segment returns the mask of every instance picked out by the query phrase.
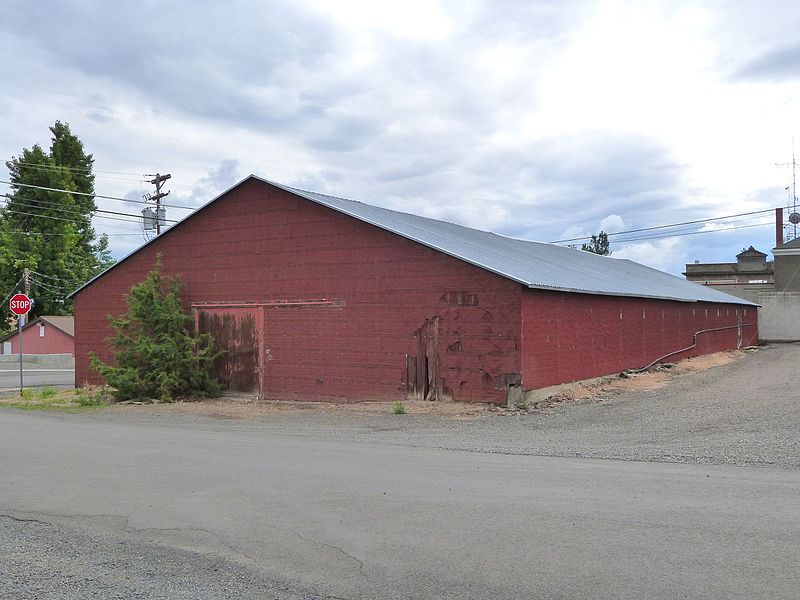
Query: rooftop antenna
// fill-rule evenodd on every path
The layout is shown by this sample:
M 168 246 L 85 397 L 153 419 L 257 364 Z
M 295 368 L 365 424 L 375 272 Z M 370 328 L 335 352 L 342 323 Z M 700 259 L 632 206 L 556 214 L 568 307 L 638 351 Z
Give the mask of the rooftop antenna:
M 791 231 L 787 235 L 793 239 L 797 239 L 798 235 L 797 227 L 800 222 L 800 213 L 798 213 L 797 204 L 796 179 L 796 160 L 794 136 L 792 138 L 792 161 L 789 163 L 775 163 L 779 167 L 792 167 L 792 181 L 789 207 L 791 211 L 788 219 L 791 225 Z

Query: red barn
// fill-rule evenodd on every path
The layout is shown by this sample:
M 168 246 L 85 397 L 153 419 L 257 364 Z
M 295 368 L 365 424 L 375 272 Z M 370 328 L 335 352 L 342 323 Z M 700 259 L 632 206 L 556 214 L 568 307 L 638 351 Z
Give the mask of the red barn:
M 24 325 L 22 331 L 23 353 L 27 355 L 41 355 L 64 354 L 74 355 L 74 328 L 72 316 L 41 316 Z M 0 355 L 19 354 L 19 333 L 15 331 L 0 339 Z
M 256 394 L 262 398 L 338 401 L 415 398 L 504 403 L 508 394 L 645 366 L 659 357 L 685 348 L 672 359 L 754 344 L 757 340 L 755 304 L 632 262 L 542 243 L 524 241 L 326 195 L 290 188 L 251 175 L 75 292 L 76 384 L 99 382 L 86 356 L 92 350 L 105 360 L 112 358 L 104 341 L 110 334 L 106 315 L 125 311 L 124 295 L 151 270 L 160 252 L 165 273 L 181 275 L 184 303 L 193 311 L 199 330 L 211 332 L 226 352 L 216 370 L 228 389 Z

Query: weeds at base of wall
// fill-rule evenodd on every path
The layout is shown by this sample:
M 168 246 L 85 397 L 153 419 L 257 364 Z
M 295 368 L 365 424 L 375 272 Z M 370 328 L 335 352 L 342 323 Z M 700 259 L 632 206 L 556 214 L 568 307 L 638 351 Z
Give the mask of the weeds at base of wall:
M 406 410 L 405 406 L 402 402 L 398 401 L 394 403 L 393 408 L 393 412 L 394 414 L 399 415 L 406 414 Z
M 100 388 L 93 388 L 77 389 L 73 391 L 77 399 L 79 406 L 84 407 L 95 407 L 107 405 L 111 403 L 112 393 L 110 389 L 106 387 L 102 387 Z

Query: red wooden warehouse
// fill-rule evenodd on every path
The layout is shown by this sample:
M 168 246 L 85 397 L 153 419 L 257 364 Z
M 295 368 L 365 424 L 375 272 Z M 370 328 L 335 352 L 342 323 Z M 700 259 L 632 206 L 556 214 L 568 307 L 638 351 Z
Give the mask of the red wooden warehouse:
M 629 261 L 547 244 L 518 240 L 349 200 L 291 188 L 250 176 L 74 293 L 77 385 L 100 381 L 86 358 L 90 350 L 109 361 L 107 315 L 125 311 L 124 295 L 151 270 L 160 252 L 165 273 L 180 275 L 184 283 L 183 298 L 201 331 L 209 331 L 226 351 L 216 370 L 228 389 L 257 394 L 262 398 L 347 401 L 351 400 L 421 398 L 504 403 L 509 394 L 644 366 L 662 356 L 689 347 L 673 359 L 756 343 L 756 305 Z

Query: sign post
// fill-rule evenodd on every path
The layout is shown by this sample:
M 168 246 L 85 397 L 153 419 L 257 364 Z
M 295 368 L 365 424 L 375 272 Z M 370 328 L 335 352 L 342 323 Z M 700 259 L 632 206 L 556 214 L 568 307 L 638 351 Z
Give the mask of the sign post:
M 18 319 L 18 334 L 20 375 L 20 394 L 21 396 L 24 388 L 23 369 L 23 352 L 22 329 L 22 323 L 23 319 L 31 309 L 32 303 L 31 299 L 26 294 L 18 293 L 13 296 L 10 300 L 10 308 L 13 313 L 17 315 Z

